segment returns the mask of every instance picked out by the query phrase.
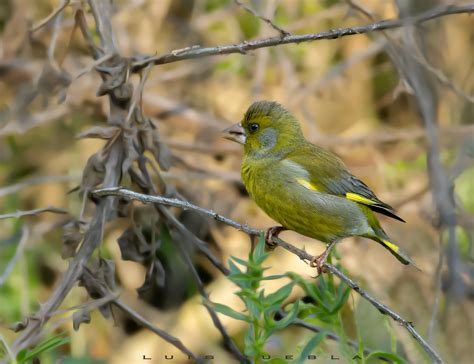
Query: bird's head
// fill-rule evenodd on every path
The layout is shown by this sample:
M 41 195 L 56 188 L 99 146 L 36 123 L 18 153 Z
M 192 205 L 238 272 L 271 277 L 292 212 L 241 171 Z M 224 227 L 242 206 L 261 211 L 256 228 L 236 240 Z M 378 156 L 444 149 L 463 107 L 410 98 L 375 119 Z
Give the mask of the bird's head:
M 292 114 L 276 102 L 270 101 L 259 101 L 252 104 L 246 112 L 241 122 L 232 126 L 224 131 L 224 137 L 244 145 L 245 151 L 248 154 L 256 153 L 261 154 L 265 154 L 275 152 L 281 152 L 290 149 L 304 140 L 302 132 L 298 121 Z

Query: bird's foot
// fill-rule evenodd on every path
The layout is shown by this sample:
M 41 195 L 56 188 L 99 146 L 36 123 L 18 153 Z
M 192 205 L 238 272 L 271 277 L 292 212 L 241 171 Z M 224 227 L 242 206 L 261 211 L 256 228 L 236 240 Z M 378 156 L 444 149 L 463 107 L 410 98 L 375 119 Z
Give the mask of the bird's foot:
M 278 234 L 288 229 L 282 226 L 274 226 L 269 228 L 268 228 L 265 233 L 265 242 L 267 247 L 272 250 L 276 248 L 277 244 L 272 241 L 273 237 L 278 237 Z
M 312 258 L 309 263 L 311 267 L 313 267 L 317 268 L 318 276 L 322 273 L 327 273 L 328 271 L 325 266 L 324 267 L 327 258 L 334 247 L 337 241 L 331 241 L 327 246 L 325 251 L 321 254 Z
M 313 256 L 309 263 L 309 264 L 312 268 L 316 268 L 318 273 L 318 276 L 322 274 L 323 273 L 327 273 L 328 271 L 325 267 L 324 265 L 326 261 L 327 257 L 326 251 L 322 254 L 317 256 Z

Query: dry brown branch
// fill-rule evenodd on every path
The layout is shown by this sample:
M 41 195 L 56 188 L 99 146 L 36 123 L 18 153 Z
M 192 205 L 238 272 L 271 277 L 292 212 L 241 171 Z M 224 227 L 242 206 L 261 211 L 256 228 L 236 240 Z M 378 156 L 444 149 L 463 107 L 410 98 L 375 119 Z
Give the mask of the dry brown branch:
M 239 223 L 210 210 L 197 206 L 186 201 L 179 200 L 174 198 L 167 198 L 160 196 L 154 196 L 137 193 L 120 187 L 115 188 L 106 188 L 98 189 L 92 192 L 96 196 L 106 197 L 107 196 L 117 196 L 140 201 L 144 203 L 149 203 L 176 207 L 187 210 L 194 210 L 219 222 L 223 223 L 252 236 L 261 236 L 264 232 Z M 334 266 L 326 262 L 324 266 L 328 271 L 335 275 L 376 308 L 383 314 L 387 315 L 404 327 L 414 338 L 431 358 L 434 362 L 441 363 L 443 362 L 441 358 L 437 353 L 418 333 L 415 329 L 412 322 L 405 319 L 388 307 L 380 302 L 369 294 L 353 281 Z M 293 254 L 297 256 L 302 260 L 308 262 L 314 257 L 305 251 L 290 244 L 277 237 L 273 237 L 273 242 Z
M 459 6 L 453 5 L 445 6 L 433 9 L 421 14 L 400 19 L 392 20 L 385 20 L 370 24 L 346 28 L 333 29 L 324 32 L 299 35 L 291 35 L 283 37 L 277 37 L 267 38 L 251 41 L 247 41 L 237 44 L 212 47 L 204 47 L 195 46 L 173 51 L 162 55 L 149 57 L 134 57 L 132 64 L 132 71 L 136 72 L 145 67 L 150 63 L 156 65 L 170 63 L 190 59 L 200 58 L 210 56 L 237 53 L 244 54 L 249 51 L 267 47 L 271 47 L 286 44 L 307 42 L 321 40 L 337 39 L 342 37 L 398 28 L 409 25 L 420 24 L 436 18 L 455 14 L 468 13 L 474 12 L 474 4 L 468 4 Z
M 63 0 L 61 4 L 51 13 L 44 19 L 31 27 L 29 32 L 35 32 L 43 27 L 53 20 L 59 15 L 62 13 L 65 8 L 69 5 L 70 1 L 71 0 Z
M 69 212 L 65 209 L 49 206 L 49 207 L 33 209 L 31 210 L 21 211 L 17 211 L 13 213 L 1 214 L 0 215 L 0 220 L 4 219 L 15 218 L 19 218 L 27 216 L 33 216 L 42 213 L 47 212 L 61 214 L 65 214 Z

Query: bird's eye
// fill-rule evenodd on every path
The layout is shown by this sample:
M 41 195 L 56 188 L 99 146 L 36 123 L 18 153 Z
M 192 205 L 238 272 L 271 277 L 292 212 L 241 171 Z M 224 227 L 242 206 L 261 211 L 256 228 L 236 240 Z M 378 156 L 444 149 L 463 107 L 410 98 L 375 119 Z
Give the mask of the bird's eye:
M 259 126 L 259 124 L 255 123 L 251 123 L 248 128 L 250 132 L 256 132 L 254 131 L 258 130 Z

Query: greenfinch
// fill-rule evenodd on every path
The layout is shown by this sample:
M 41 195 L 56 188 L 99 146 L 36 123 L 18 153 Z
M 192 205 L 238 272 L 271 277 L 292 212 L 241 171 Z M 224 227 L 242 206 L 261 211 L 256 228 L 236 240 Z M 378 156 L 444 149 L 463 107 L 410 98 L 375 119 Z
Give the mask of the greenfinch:
M 241 166 L 241 174 L 245 187 L 258 206 L 281 225 L 269 228 L 266 233 L 266 242 L 271 245 L 272 236 L 277 236 L 281 231 L 292 230 L 325 243 L 327 247 L 323 254 L 317 256 L 310 262 L 321 272 L 327 256 L 338 241 L 351 236 L 362 236 L 376 241 L 388 250 L 403 264 L 409 264 L 413 261 L 387 236 L 374 213 L 380 213 L 403 222 L 392 207 L 378 199 L 368 186 L 349 172 L 341 159 L 332 153 L 307 141 L 296 118 L 278 103 L 269 101 L 260 101 L 252 104 L 246 112 L 241 122 L 225 130 L 223 136 L 244 145 L 244 154 Z

